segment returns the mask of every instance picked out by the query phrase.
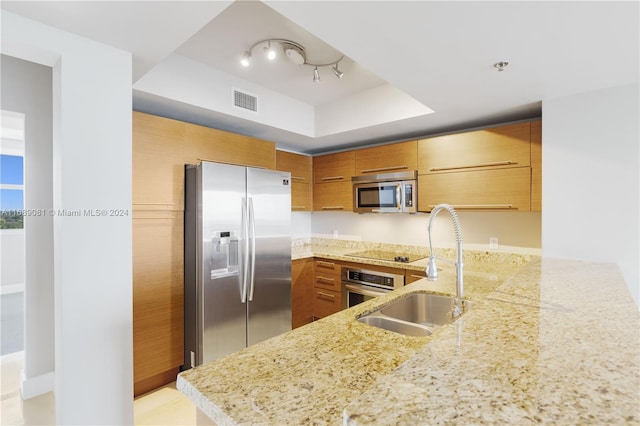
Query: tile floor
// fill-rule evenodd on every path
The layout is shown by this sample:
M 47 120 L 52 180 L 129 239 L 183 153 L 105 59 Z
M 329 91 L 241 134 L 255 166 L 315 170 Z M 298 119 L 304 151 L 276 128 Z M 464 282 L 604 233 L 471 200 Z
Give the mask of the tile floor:
M 55 425 L 55 404 L 53 392 L 23 401 L 20 395 L 20 374 L 23 363 L 23 352 L 17 352 L 0 357 L 1 396 L 0 425 Z M 197 409 L 186 397 L 175 388 L 176 384 L 172 383 L 134 399 L 134 425 L 197 425 Z

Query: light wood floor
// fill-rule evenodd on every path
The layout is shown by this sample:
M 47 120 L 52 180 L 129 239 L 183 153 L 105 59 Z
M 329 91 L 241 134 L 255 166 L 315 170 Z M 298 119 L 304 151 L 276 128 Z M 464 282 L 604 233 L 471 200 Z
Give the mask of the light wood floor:
M 0 424 L 4 426 L 25 425 L 55 425 L 55 404 L 53 392 L 23 401 L 20 395 L 20 374 L 23 363 L 23 352 L 17 352 L 12 354 L 5 355 L 0 358 L 0 369 L 2 398 L 0 413 Z M 134 399 L 134 425 L 196 425 L 197 409 L 184 395 L 175 388 L 175 382 Z

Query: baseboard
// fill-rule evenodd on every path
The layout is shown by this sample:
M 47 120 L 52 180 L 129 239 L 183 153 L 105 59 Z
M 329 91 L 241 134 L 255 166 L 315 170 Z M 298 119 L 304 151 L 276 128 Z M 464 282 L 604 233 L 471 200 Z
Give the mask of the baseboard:
M 24 374 L 24 370 L 21 371 L 21 389 L 22 399 L 25 400 L 50 392 L 54 391 L 54 371 L 27 379 Z

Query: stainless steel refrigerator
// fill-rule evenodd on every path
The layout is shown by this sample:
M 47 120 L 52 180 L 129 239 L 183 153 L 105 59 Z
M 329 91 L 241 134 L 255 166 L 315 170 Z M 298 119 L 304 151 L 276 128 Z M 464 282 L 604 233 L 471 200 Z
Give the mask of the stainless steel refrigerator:
M 197 165 L 186 165 L 185 173 L 185 369 L 216 359 L 287 331 L 291 330 L 291 252 L 290 173 L 210 162 L 203 162 Z

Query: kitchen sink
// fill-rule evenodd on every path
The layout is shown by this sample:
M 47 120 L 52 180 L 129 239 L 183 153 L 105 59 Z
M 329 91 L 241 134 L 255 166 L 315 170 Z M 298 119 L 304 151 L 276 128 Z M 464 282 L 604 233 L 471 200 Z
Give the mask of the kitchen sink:
M 413 336 L 427 336 L 431 334 L 437 329 L 458 319 L 453 317 L 454 297 L 425 293 L 414 293 L 394 301 L 368 314 L 358 318 L 359 322 L 397 333 Z M 463 313 L 469 311 L 473 304 L 468 301 L 463 301 Z
M 367 315 L 358 319 L 359 322 L 390 331 L 411 336 L 427 336 L 433 333 L 430 329 L 421 325 L 391 318 L 388 318 L 383 316 Z

